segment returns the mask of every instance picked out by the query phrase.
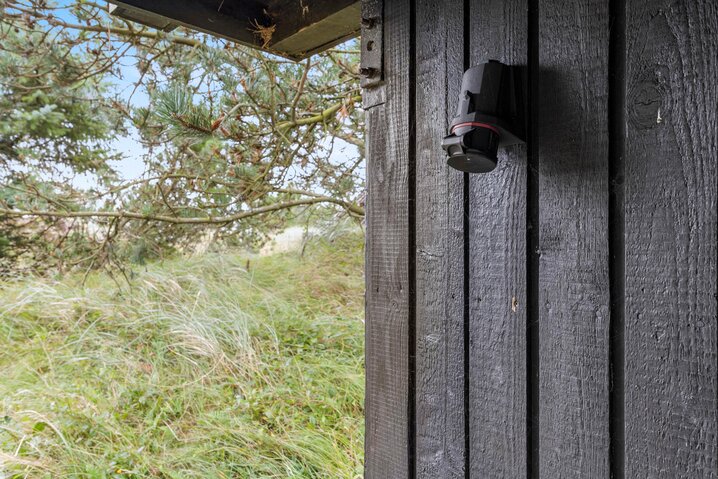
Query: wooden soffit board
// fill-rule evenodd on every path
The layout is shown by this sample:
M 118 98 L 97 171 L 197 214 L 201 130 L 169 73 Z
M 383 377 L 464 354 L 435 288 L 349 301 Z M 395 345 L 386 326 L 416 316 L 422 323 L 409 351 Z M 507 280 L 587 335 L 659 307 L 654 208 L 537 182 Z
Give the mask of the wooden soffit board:
M 179 24 L 188 27 L 295 60 L 300 60 L 358 35 L 360 30 L 361 2 L 356 0 L 109 0 L 114 4 L 113 15 L 169 32 Z

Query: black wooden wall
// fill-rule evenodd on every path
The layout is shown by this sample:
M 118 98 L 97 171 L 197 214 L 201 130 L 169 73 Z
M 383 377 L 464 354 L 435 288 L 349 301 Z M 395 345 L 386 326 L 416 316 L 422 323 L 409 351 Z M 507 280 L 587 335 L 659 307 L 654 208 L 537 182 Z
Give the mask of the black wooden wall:
M 718 478 L 718 322 L 716 201 L 718 185 L 718 3 L 714 0 L 384 0 L 384 85 L 367 90 L 368 168 L 366 479 L 563 478 Z M 455 109 L 463 69 L 489 59 L 526 66 L 530 124 L 528 143 L 501 151 L 499 167 L 490 174 L 468 176 L 447 167 L 440 143 Z

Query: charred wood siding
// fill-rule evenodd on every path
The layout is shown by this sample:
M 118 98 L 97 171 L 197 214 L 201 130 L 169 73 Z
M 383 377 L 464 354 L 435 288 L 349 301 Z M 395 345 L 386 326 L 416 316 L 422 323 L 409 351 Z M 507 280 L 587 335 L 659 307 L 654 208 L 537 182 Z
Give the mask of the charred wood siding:
M 713 0 L 384 0 L 384 84 L 368 93 L 373 100 L 368 111 L 367 384 L 366 479 L 464 478 L 718 478 L 718 220 L 718 4 Z M 468 176 L 447 168 L 439 142 L 455 109 L 462 70 L 490 58 L 525 66 L 529 122 L 528 143 L 503 150 L 494 173 Z
M 366 477 L 410 479 L 413 473 L 408 467 L 413 463 L 414 421 L 414 339 L 413 248 L 415 227 L 413 223 L 414 125 L 410 118 L 414 100 L 410 90 L 411 50 L 411 0 L 391 0 L 384 5 L 386 102 L 369 110 L 366 118 L 368 131 L 373 139 L 367 144 L 368 168 L 367 180 L 368 188 L 366 207 L 371 212 L 367 217 L 366 272 L 366 317 L 372 319 L 366 322 L 366 374 L 369 379 L 366 385 Z

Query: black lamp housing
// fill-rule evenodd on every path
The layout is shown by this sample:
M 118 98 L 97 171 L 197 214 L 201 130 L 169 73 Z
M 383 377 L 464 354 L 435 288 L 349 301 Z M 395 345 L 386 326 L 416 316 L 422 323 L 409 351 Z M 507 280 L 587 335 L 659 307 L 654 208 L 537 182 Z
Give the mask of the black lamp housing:
M 496 167 L 498 147 L 525 143 L 525 120 L 523 98 L 523 86 L 519 67 L 506 65 L 494 60 L 468 69 L 463 76 L 457 115 L 451 123 L 448 136 L 443 139 L 442 146 L 449 156 L 448 165 L 458 170 L 473 173 L 483 173 L 492 171 Z

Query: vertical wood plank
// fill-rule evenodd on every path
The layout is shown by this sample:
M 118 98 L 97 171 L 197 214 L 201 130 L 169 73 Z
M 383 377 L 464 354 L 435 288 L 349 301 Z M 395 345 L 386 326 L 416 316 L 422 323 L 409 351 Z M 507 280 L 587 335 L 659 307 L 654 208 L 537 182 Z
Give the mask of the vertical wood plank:
M 627 5 L 627 109 L 625 194 L 626 306 L 625 437 L 626 477 L 675 478 L 718 478 L 717 370 L 716 243 L 716 204 L 718 148 L 718 4 L 713 0 L 628 0 Z
M 417 478 L 464 479 L 465 453 L 464 388 L 464 222 L 463 216 L 464 175 L 446 166 L 446 154 L 441 148 L 441 142 L 456 105 L 463 71 L 463 0 L 416 0 L 416 35 L 417 74 L 416 83 L 416 135 L 417 139 L 416 178 L 416 468 Z
M 526 476 L 526 184 L 526 148 L 524 144 L 500 149 L 498 166 L 492 173 L 470 176 L 470 445 L 471 478 L 518 478 Z M 527 0 L 472 0 L 470 7 L 470 57 L 472 66 L 493 59 L 516 65 L 527 65 Z
M 410 287 L 410 239 L 410 185 L 412 170 L 410 154 L 410 97 L 409 78 L 411 49 L 410 0 L 386 0 L 384 4 L 384 30 L 386 103 L 367 110 L 367 242 L 366 267 L 366 387 L 365 478 L 370 479 L 409 479 L 411 454 L 410 411 L 414 401 L 411 381 L 409 341 L 411 328 Z
M 538 114 L 540 223 L 539 301 L 540 373 L 540 476 L 547 478 L 588 478 L 609 477 L 609 329 L 608 204 L 608 96 L 609 0 L 539 0 L 539 110 Z

